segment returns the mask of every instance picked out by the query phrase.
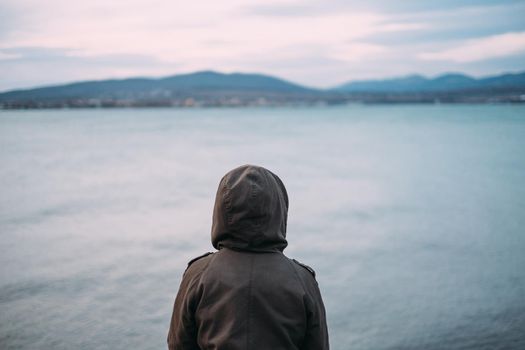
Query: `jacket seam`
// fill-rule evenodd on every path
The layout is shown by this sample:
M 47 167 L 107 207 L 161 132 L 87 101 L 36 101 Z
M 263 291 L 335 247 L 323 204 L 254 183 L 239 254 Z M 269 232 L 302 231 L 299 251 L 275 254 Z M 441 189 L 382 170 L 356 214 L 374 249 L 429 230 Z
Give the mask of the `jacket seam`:
M 291 267 L 296 278 L 300 284 L 302 288 L 305 295 L 309 295 L 309 294 L 303 281 L 300 277 L 295 267 L 293 261 L 292 263 L 291 259 L 283 255 L 287 261 L 289 266 Z
M 197 288 L 203 284 L 202 282 L 207 272 L 208 268 L 215 258 L 216 258 L 217 254 L 213 253 L 209 255 L 212 255 L 208 262 L 206 264 L 203 268 L 198 278 L 197 284 Z M 199 307 L 199 305 L 202 299 L 202 294 L 201 296 L 200 294 L 199 301 L 195 307 L 195 311 L 197 311 Z M 196 317 L 196 312 L 195 315 Z
M 199 275 L 198 285 L 201 285 L 205 274 L 207 272 L 208 268 L 212 261 L 216 258 L 216 254 L 215 253 L 211 253 L 212 257 L 209 260 L 204 267 L 200 276 Z
M 286 260 L 288 262 L 288 266 L 292 269 L 295 277 L 301 286 L 303 290 L 304 295 L 311 298 L 312 296 L 308 293 L 305 285 L 303 280 L 301 278 L 291 259 L 287 257 L 283 254 L 283 256 Z M 300 348 L 304 347 L 303 346 L 304 340 L 304 338 L 303 338 L 299 347 Z M 306 336 L 306 332 L 308 332 L 308 328 L 305 328 L 305 332 L 304 336 Z M 307 312 L 306 307 L 305 305 L 305 313 Z M 304 301 L 304 296 L 303 298 L 303 303 Z M 308 327 L 308 325 L 305 326 Z
M 251 349 L 250 334 L 251 330 L 252 312 L 252 283 L 253 275 L 254 255 L 250 256 L 250 269 L 249 276 L 248 297 L 248 306 L 247 331 L 246 348 L 247 350 Z

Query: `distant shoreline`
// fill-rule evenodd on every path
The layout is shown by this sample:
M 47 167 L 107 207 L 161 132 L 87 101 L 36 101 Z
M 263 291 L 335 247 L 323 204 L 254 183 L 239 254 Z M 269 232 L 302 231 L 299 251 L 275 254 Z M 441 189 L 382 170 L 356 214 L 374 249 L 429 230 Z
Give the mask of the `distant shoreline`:
M 79 99 L 63 101 L 24 101 L 0 102 L 0 110 L 52 109 L 90 109 L 163 108 L 188 109 L 195 108 L 240 108 L 263 107 L 304 107 L 358 105 L 387 105 L 410 104 L 419 105 L 424 104 L 428 105 L 447 104 L 451 105 L 466 104 L 525 104 L 525 94 L 500 95 L 488 96 L 464 96 L 451 94 L 447 96 L 423 95 L 386 95 L 370 94 L 364 95 L 335 96 L 329 99 L 309 97 L 311 98 L 273 99 L 264 98 L 254 99 L 242 99 L 237 97 L 217 99 L 198 99 L 188 98 L 180 100 L 145 100 L 141 101 L 127 100 L 113 100 Z
M 158 79 L 144 78 L 133 78 L 118 80 L 84 81 L 75 83 L 22 90 L 16 90 L 0 93 L 0 109 L 47 109 L 70 108 L 116 108 L 169 107 L 185 108 L 202 107 L 259 107 L 341 105 L 354 103 L 371 104 L 471 104 L 525 103 L 525 73 L 509 74 L 489 78 L 476 79 L 460 74 L 448 74 L 432 79 L 415 75 L 402 78 L 373 81 L 354 82 L 330 89 L 316 89 L 303 86 L 275 77 L 259 74 L 251 74 L 237 73 L 227 74 L 210 71 L 203 71 L 188 74 L 178 75 Z

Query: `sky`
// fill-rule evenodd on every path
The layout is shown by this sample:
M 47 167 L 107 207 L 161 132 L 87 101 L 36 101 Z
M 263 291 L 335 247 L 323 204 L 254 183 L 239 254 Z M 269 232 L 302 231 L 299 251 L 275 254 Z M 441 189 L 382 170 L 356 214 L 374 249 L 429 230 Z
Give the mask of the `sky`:
M 82 1 L 60 0 L 0 0 L 0 91 L 86 80 L 134 77 L 160 77 L 203 70 L 268 74 L 311 87 L 330 87 L 350 81 L 404 76 L 416 73 L 431 77 L 448 72 L 461 72 L 477 77 L 525 71 L 525 1 L 453 0 L 427 1 L 357 0 L 253 0 L 249 1 L 231 0 L 98 0 Z

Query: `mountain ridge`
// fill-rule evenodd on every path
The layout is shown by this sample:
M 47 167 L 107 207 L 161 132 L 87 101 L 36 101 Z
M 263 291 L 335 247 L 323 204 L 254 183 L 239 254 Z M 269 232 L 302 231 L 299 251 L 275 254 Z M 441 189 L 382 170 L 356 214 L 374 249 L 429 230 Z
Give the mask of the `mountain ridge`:
M 312 88 L 273 76 L 255 73 L 223 73 L 207 70 L 158 78 L 136 77 L 131 78 L 83 81 L 28 89 L 19 89 L 0 93 L 0 109 L 21 108 L 107 107 L 178 106 L 225 106 L 311 104 L 338 104 L 352 102 L 377 103 L 424 103 L 447 102 L 451 103 L 472 102 L 478 103 L 495 102 L 525 102 L 525 72 L 478 78 L 474 78 L 461 73 L 449 73 L 430 78 L 415 73 L 404 77 L 378 80 L 352 81 L 329 89 Z
M 135 77 L 119 79 L 112 79 L 83 81 L 24 89 L 11 90 L 0 93 L 0 100 L 5 100 L 9 98 L 43 98 L 47 99 L 58 98 L 73 98 L 77 97 L 88 98 L 94 98 L 109 94 L 107 97 L 136 97 L 131 95 L 135 93 L 158 89 L 167 89 L 172 91 L 183 90 L 198 90 L 202 91 L 211 90 L 231 90 L 242 89 L 281 92 L 308 92 L 317 90 L 303 86 L 272 76 L 254 73 L 221 73 L 207 70 L 158 78 Z
M 352 92 L 407 92 L 448 91 L 452 91 L 470 89 L 476 89 L 506 87 L 525 87 L 525 72 L 517 73 L 505 73 L 500 75 L 480 78 L 476 78 L 460 73 L 450 73 L 442 74 L 433 78 L 427 78 L 421 75 L 415 74 L 402 77 L 385 79 L 371 80 L 353 81 L 342 84 L 332 89 L 333 91 Z

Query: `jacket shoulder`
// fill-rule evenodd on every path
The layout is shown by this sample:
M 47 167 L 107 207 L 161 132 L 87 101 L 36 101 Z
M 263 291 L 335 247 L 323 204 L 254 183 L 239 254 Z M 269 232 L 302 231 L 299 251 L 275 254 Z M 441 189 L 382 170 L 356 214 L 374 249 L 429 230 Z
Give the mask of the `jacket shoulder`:
M 314 270 L 314 269 L 307 265 L 302 263 L 295 259 L 291 259 L 294 263 L 300 266 L 310 272 L 314 278 L 315 280 L 316 274 Z
M 186 270 L 195 262 L 210 255 L 215 254 L 212 252 L 207 252 L 190 260 L 187 265 Z

